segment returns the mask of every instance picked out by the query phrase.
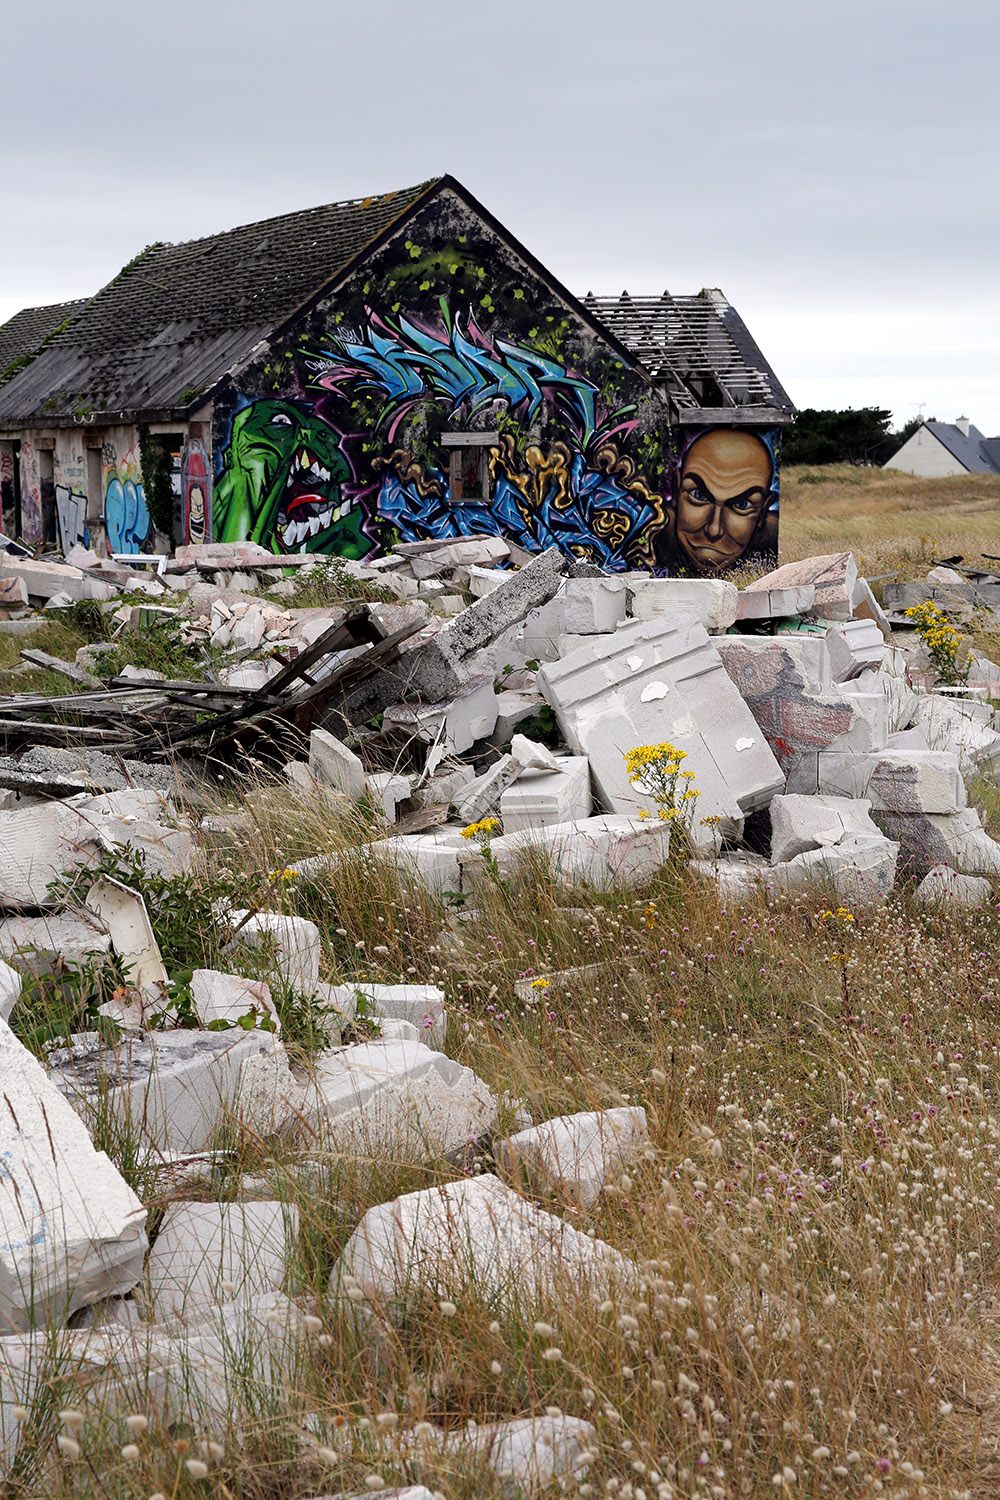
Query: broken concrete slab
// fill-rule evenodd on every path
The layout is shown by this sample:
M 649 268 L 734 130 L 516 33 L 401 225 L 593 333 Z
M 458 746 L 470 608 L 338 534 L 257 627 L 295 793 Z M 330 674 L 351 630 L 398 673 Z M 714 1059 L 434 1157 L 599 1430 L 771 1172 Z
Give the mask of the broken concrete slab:
M 127 982 L 148 997 L 160 997 L 168 978 L 143 897 L 123 883 L 102 875 L 86 894 L 86 906 L 94 913 L 108 933 L 113 950 L 121 960 Z
M 555 769 L 526 769 L 500 799 L 500 814 L 505 834 L 512 834 L 533 828 L 541 828 L 587 819 L 592 815 L 593 801 L 591 792 L 589 759 L 585 756 L 553 757 Z
M 722 633 L 735 623 L 738 616 L 739 592 L 731 582 L 715 579 L 658 578 L 648 574 L 631 572 L 623 576 L 633 596 L 630 614 L 637 620 L 651 620 L 659 616 L 665 616 L 672 620 L 691 619 L 701 624 L 710 635 Z
M 494 731 L 489 737 L 490 743 L 499 748 L 505 747 L 521 724 L 537 715 L 540 709 L 546 708 L 545 701 L 541 694 L 528 691 L 516 691 L 505 689 L 496 695 L 497 719 Z
M 1000 846 L 983 829 L 979 813 L 974 808 L 966 808 L 958 812 L 949 814 L 873 812 L 874 819 L 884 834 L 900 845 L 900 865 L 910 874 L 922 876 L 936 865 L 946 865 L 963 874 L 1000 876 Z
M 244 1072 L 258 1055 L 278 1059 L 287 1075 L 287 1059 L 273 1035 L 267 1032 L 236 1029 L 219 1032 L 181 1030 L 129 1035 L 112 1047 L 95 1032 L 75 1035 L 70 1045 L 49 1054 L 49 1078 L 85 1121 L 99 1116 L 106 1127 L 135 1134 L 138 1147 L 154 1158 L 161 1152 L 192 1152 L 205 1150 L 232 1119 L 246 1121 L 250 1129 L 269 1133 L 288 1121 L 261 1118 Z
M 866 789 L 873 810 L 889 812 L 946 814 L 958 811 L 967 805 L 967 795 L 958 754 L 941 751 L 886 750 L 871 756 L 872 766 Z
M 462 1302 L 462 1292 L 474 1287 L 476 1297 L 501 1307 L 530 1304 L 549 1297 L 564 1280 L 572 1282 L 575 1297 L 604 1297 L 612 1286 L 632 1282 L 635 1266 L 605 1242 L 592 1238 L 532 1204 L 490 1174 L 409 1194 L 368 1210 L 347 1243 L 331 1275 L 332 1294 L 360 1293 L 368 1308 L 382 1317 L 404 1315 L 406 1308 L 424 1303 L 428 1294 Z
M 594 787 L 602 804 L 616 812 L 656 811 L 649 797 L 628 781 L 624 755 L 633 747 L 669 741 L 687 754 L 686 769 L 693 771 L 700 796 L 698 817 L 719 816 L 734 828 L 741 826 L 742 815 L 767 804 L 775 793 L 784 789 L 784 775 L 752 715 L 730 678 L 714 645 L 701 624 L 693 621 L 674 622 L 662 617 L 649 621 L 634 621 L 557 662 L 545 664 L 538 672 L 540 687 L 555 711 L 565 739 L 575 753 L 589 756 Z
M 593 578 L 567 578 L 560 591 L 563 608 L 562 616 L 565 633 L 583 635 L 610 633 L 626 619 L 628 594 L 625 580 L 619 576 Z
M 21 993 L 22 979 L 19 972 L 0 960 L 0 1019 L 7 1021 Z
M 157 1323 L 176 1317 L 196 1318 L 225 1302 L 246 1299 L 281 1290 L 298 1233 L 298 1211 L 295 1205 L 274 1201 L 246 1202 L 176 1202 L 167 1205 L 150 1254 L 139 1295 L 146 1317 Z
M 20 972 L 42 977 L 60 969 L 78 970 L 91 967 L 111 951 L 111 940 L 107 930 L 91 915 L 52 912 L 44 916 L 32 917 L 17 916 L 0 920 L 0 953 Z
M 958 752 L 964 771 L 980 766 L 1000 767 L 1000 735 L 994 729 L 994 714 L 990 704 L 936 693 L 919 696 L 914 724 L 924 735 L 930 748 Z
M 359 998 L 363 997 L 367 1014 L 380 1018 L 391 1018 L 411 1022 L 416 1028 L 420 1039 L 427 1048 L 444 1050 L 447 1023 L 444 992 L 438 986 L 421 984 L 390 984 L 359 980 L 350 984 L 326 986 L 326 992 L 330 1003 L 342 1014 L 356 1016 Z
M 317 1128 L 330 1149 L 368 1153 L 376 1151 L 419 1159 L 464 1151 L 470 1142 L 492 1129 L 497 1119 L 497 1102 L 489 1088 L 471 1070 L 416 1040 L 386 1040 L 319 1053 L 317 1059 L 307 1108 L 318 1116 Z
M 825 638 L 835 682 L 845 682 L 869 668 L 879 669 L 886 655 L 886 642 L 878 625 L 872 619 L 854 619 L 831 624 Z
M 320 933 L 316 924 L 304 918 L 271 912 L 259 912 L 252 915 L 246 911 L 238 910 L 230 914 L 230 922 L 240 942 L 247 942 L 267 947 L 273 945 L 275 949 L 274 963 L 275 971 L 289 986 L 301 993 L 310 994 L 319 977 L 321 950 Z
M 746 585 L 744 593 L 766 592 L 776 589 L 811 585 L 814 589 L 813 613 L 822 618 L 844 620 L 854 618 L 853 598 L 858 579 L 857 565 L 851 553 L 838 553 L 803 559 L 785 564 Z
M 412 687 L 430 702 L 446 700 L 463 691 L 483 673 L 473 660 L 509 628 L 518 625 L 530 610 L 549 601 L 560 586 L 565 569 L 565 561 L 559 549 L 553 547 L 537 555 L 525 567 L 507 573 L 503 586 L 475 603 L 451 620 L 429 641 L 408 655 L 407 662 Z
M 761 857 L 745 850 L 725 852 L 714 858 L 701 857 L 690 861 L 690 867 L 695 874 L 711 882 L 716 887 L 721 905 L 725 907 L 741 905 L 766 893 L 768 865 Z
M 523 1172 L 536 1187 L 566 1193 L 582 1207 L 589 1207 L 609 1183 L 616 1183 L 624 1168 L 637 1156 L 649 1140 L 646 1113 L 641 1106 L 613 1108 L 557 1117 L 520 1131 L 501 1142 L 495 1152 L 499 1170 L 516 1184 Z
M 106 1296 L 130 1291 L 140 1279 L 146 1246 L 144 1207 L 103 1152 L 96 1151 L 81 1121 L 45 1075 L 40 1063 L 16 1038 L 5 1021 L 0 1021 L 0 1093 L 4 1107 L 3 1170 L 0 1174 L 0 1330 L 26 1329 L 49 1318 L 58 1327 L 74 1310 Z
M 549 1413 L 543 1416 L 525 1417 L 480 1424 L 442 1435 L 444 1449 L 460 1465 L 464 1455 L 484 1464 L 500 1481 L 504 1493 L 521 1496 L 535 1495 L 554 1488 L 567 1490 L 574 1476 L 582 1482 L 599 1449 L 596 1427 L 584 1419 L 566 1415 Z
M 819 791 L 818 758 L 822 752 L 843 751 L 851 755 L 881 748 L 879 737 L 887 727 L 887 717 L 881 721 L 881 728 L 874 726 L 853 697 L 834 688 L 825 638 L 818 636 L 724 636 L 714 641 L 726 670 L 787 777 L 787 792 L 810 794 Z
M 831 796 L 785 794 L 774 798 L 770 806 L 771 832 L 771 865 L 783 863 L 808 851 L 836 845 L 861 834 L 878 839 L 880 831 L 870 816 L 870 805 L 867 801 Z
M 918 905 L 930 908 L 939 907 L 959 907 L 973 909 L 983 906 L 992 899 L 992 887 L 990 881 L 984 878 L 960 873 L 943 864 L 931 868 L 914 891 L 914 900 Z
M 311 731 L 309 746 L 309 770 L 320 783 L 335 790 L 355 802 L 359 801 L 367 794 L 366 774 L 360 758 L 342 741 L 324 729 L 318 728 Z
M 815 597 L 815 585 L 810 583 L 796 586 L 755 590 L 744 588 L 739 593 L 737 612 L 737 621 L 741 622 L 754 620 L 788 618 L 808 613 L 812 608 Z
M 533 827 L 491 839 L 490 852 L 502 872 L 510 870 L 529 853 L 536 851 L 551 861 L 554 871 L 566 880 L 606 888 L 619 884 L 629 885 L 639 883 L 657 872 L 669 858 L 671 824 L 655 819 L 644 820 L 617 814 L 606 814 L 543 827 Z M 482 855 L 474 845 L 467 845 L 461 857 L 464 869 L 473 879 L 478 875 Z
M 28 557 L 17 557 L 7 550 L 0 550 L 0 579 L 20 579 L 30 599 L 50 601 L 59 594 L 68 595 L 70 603 L 86 599 L 109 600 L 115 597 L 118 591 L 114 586 L 75 567 Z
M 455 802 L 456 809 L 460 817 L 467 823 L 475 822 L 494 812 L 499 808 L 502 796 L 521 776 L 523 768 L 520 762 L 511 753 L 501 756 L 481 775 L 461 791 Z
M 852 908 L 883 903 L 893 888 L 900 846 L 888 838 L 853 835 L 844 837 L 838 843 L 804 852 L 785 862 L 772 866 L 766 877 L 769 893 L 786 895 L 830 888 L 838 901 Z
M 411 775 L 391 772 L 378 772 L 366 776 L 366 794 L 373 806 L 380 809 L 388 822 L 394 823 L 397 819 L 401 805 L 409 800 L 412 791 L 414 779 Z
M 280 1033 L 280 1022 L 268 986 L 265 982 L 215 970 L 199 968 L 192 972 L 190 984 L 191 999 L 194 1012 L 203 1026 L 222 1023 L 234 1026 L 253 1016 L 256 1026 L 263 1022 L 276 1034 Z

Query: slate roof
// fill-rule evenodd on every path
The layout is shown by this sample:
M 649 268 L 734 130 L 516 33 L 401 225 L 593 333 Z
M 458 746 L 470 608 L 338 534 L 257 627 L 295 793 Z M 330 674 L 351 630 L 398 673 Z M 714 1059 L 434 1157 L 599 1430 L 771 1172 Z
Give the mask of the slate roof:
M 706 289 L 693 296 L 633 296 L 626 291 L 617 297 L 598 297 L 588 293 L 583 304 L 626 346 L 658 384 L 663 385 L 681 415 L 705 408 L 766 408 L 780 418 L 794 415 L 795 407 L 739 315 L 719 289 Z
M 968 434 L 955 424 L 936 422 L 925 422 L 925 426 L 948 450 L 957 461 L 969 472 L 1000 474 L 1000 438 L 987 439 L 977 428 L 970 424 Z
M 278 216 L 193 241 L 149 246 L 86 304 L 84 311 L 0 392 L 0 427 L 105 418 L 127 413 L 131 417 L 169 416 L 191 407 L 241 358 L 343 269 L 435 183 L 438 179 L 412 188 Z
M 57 330 L 86 305 L 87 298 L 24 309 L 0 327 L 0 385 L 6 384 L 32 358 L 40 351 Z

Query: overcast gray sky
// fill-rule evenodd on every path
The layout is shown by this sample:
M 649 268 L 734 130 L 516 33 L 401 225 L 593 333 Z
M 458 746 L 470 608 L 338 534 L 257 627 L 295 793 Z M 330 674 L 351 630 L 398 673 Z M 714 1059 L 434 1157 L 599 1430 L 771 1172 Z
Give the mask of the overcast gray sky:
M 0 321 L 22 306 L 91 293 L 147 242 L 188 238 L 279 212 L 408 185 L 445 170 L 456 175 L 573 290 L 657 292 L 720 285 L 741 312 L 799 406 L 887 404 L 903 422 L 919 408 L 949 421 L 962 411 L 990 434 L 1000 433 L 1000 194 L 998 188 L 1000 5 L 983 0 L 529 0 L 175 0 L 156 6 L 129 0 L 49 0 L 45 6 L 4 0 L 0 105 Z

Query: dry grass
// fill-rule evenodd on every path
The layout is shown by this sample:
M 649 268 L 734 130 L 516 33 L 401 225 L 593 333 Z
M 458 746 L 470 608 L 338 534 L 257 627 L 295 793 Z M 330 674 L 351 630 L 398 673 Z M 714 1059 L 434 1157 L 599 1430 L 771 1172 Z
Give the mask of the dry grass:
M 37 1441 L 7 1494 L 61 1497 L 209 1494 L 280 1500 L 421 1480 L 449 1500 L 500 1499 L 500 1484 L 481 1470 L 411 1448 L 417 1423 L 459 1432 L 468 1421 L 560 1410 L 595 1423 L 599 1449 L 587 1476 L 567 1477 L 564 1494 L 630 1500 L 747 1495 L 947 1497 L 1000 1495 L 996 1392 L 1000 1168 L 999 907 L 935 918 L 909 909 L 905 892 L 883 912 L 831 923 L 819 901 L 728 911 L 679 864 L 640 891 L 563 890 L 540 868 L 480 889 L 476 913 L 449 911 L 349 849 L 368 829 L 279 789 L 254 795 L 237 842 L 208 855 L 204 869 L 281 870 L 307 852 L 339 851 L 340 861 L 320 878 L 277 882 L 273 900 L 320 923 L 327 980 L 434 981 L 447 991 L 450 1051 L 497 1090 L 527 1101 L 534 1118 L 627 1103 L 646 1107 L 652 1136 L 643 1160 L 589 1211 L 561 1199 L 539 1201 L 632 1257 L 641 1269 L 635 1287 L 598 1306 L 565 1284 L 534 1306 L 513 1286 L 503 1308 L 467 1282 L 421 1300 L 375 1339 L 329 1291 L 329 1269 L 367 1206 L 492 1165 L 488 1151 L 463 1163 L 336 1152 L 314 1137 L 307 1150 L 321 1173 L 301 1174 L 287 1140 L 245 1142 L 218 1193 L 231 1198 L 242 1170 L 271 1176 L 277 1195 L 297 1203 L 304 1231 L 293 1288 L 320 1323 L 279 1379 L 261 1369 L 259 1347 L 234 1351 L 229 1410 L 193 1402 L 183 1421 L 167 1426 L 157 1390 L 83 1393 L 74 1374 L 54 1399 L 86 1410 L 78 1460 L 52 1452 L 57 1422 L 36 1399 Z M 517 1001 L 514 979 L 596 964 L 588 978 Z M 126 1461 L 124 1416 L 137 1409 L 153 1419 Z M 215 1443 L 204 1482 L 183 1467 L 204 1441 Z
M 780 553 L 782 561 L 846 549 L 855 552 L 862 572 L 872 576 L 891 571 L 906 579 L 924 574 L 935 557 L 963 554 L 968 562 L 978 562 L 984 553 L 1000 554 L 1000 477 L 972 475 L 945 479 L 918 479 L 896 471 L 838 465 L 821 467 L 785 467 L 782 472 L 781 489 Z

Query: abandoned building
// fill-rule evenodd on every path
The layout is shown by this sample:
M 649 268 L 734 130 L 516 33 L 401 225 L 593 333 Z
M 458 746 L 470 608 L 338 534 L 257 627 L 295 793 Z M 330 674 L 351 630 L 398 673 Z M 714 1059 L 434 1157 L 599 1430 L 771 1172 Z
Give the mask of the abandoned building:
M 715 289 L 687 297 L 575 297 L 456 180 L 445 175 L 410 190 L 288 214 L 187 243 L 150 245 L 89 301 L 24 311 L 0 330 L 0 473 L 4 530 L 25 540 L 118 553 L 162 550 L 176 542 L 250 539 L 280 553 L 315 552 L 364 559 L 399 541 L 494 533 L 530 552 L 551 546 L 607 569 L 710 574 L 776 555 L 781 430 L 795 409 L 734 308 Z

